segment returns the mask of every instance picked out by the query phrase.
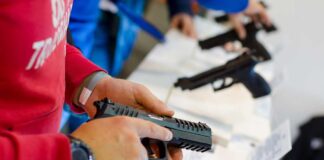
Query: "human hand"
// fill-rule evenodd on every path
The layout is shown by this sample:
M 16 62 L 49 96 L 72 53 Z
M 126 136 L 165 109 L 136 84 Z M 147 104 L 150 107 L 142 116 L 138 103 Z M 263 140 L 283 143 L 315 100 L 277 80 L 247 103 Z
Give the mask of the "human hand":
M 135 118 L 126 117 L 122 116 L 117 117 L 97 119 L 89 122 L 82 125 L 75 131 L 71 135 L 76 138 L 81 139 L 85 143 L 92 149 L 94 156 L 97 160 L 105 160 L 109 159 L 116 160 L 141 160 L 148 159 L 146 150 L 141 142 L 141 138 L 150 138 L 165 141 L 170 141 L 172 138 L 172 133 L 168 129 L 159 126 L 151 122 Z M 179 160 L 175 155 L 179 155 L 179 152 L 172 152 L 175 150 L 171 150 L 170 154 L 174 156 L 172 160 Z
M 175 113 L 170 109 L 161 101 L 152 94 L 147 88 L 142 85 L 128 81 L 109 77 L 106 77 L 99 81 L 96 86 L 93 92 L 89 98 L 85 106 L 85 109 L 90 117 L 94 117 L 96 113 L 96 109 L 93 104 L 93 102 L 107 97 L 111 100 L 117 103 L 123 104 L 129 106 L 139 109 L 145 110 L 147 112 L 156 113 L 154 114 L 161 115 L 171 116 Z M 181 149 L 173 148 L 172 147 L 167 150 L 169 151 L 168 156 L 174 160 L 178 160 L 182 159 L 182 154 Z
M 85 105 L 85 109 L 89 116 L 93 118 L 96 113 L 96 109 L 92 102 L 103 99 L 107 97 L 114 102 L 122 104 L 133 107 L 137 109 L 145 110 L 147 112 L 153 113 L 159 115 L 173 116 L 174 112 L 170 109 L 160 100 L 156 97 L 145 87 L 143 85 L 124 80 L 110 77 L 105 77 L 99 81 Z
M 244 15 L 250 17 L 253 21 L 258 22 L 260 22 L 268 26 L 271 26 L 272 23 L 271 22 L 270 17 L 269 17 L 265 8 L 261 3 L 256 0 L 249 0 L 249 4 L 246 10 L 241 13 L 231 14 L 229 16 L 230 21 L 234 27 L 238 34 L 241 39 L 245 39 L 247 34 L 243 24 L 242 22 L 242 18 Z
M 180 148 L 172 147 L 168 147 L 168 154 L 169 160 L 181 160 L 183 159 L 183 155 L 181 150 Z
M 184 34 L 192 38 L 197 38 L 197 35 L 195 27 L 191 16 L 187 14 L 183 13 L 180 13 L 172 17 L 171 22 L 171 27 L 174 28 L 178 29 Z

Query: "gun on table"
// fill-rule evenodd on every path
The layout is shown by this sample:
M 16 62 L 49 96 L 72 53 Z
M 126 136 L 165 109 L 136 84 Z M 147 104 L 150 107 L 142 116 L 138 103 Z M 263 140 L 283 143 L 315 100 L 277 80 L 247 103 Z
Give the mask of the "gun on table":
M 257 73 L 254 70 L 255 65 L 259 62 L 256 57 L 248 53 L 245 53 L 240 56 L 232 60 L 228 61 L 224 66 L 216 67 L 196 75 L 191 77 L 179 78 L 177 82 L 173 85 L 176 87 L 180 87 L 183 90 L 192 90 L 203 86 L 211 83 L 214 89 L 214 91 L 218 91 L 230 87 L 236 83 L 242 83 L 250 92 L 254 98 L 262 97 L 271 94 L 271 89 L 268 83 Z M 222 80 L 222 83 L 220 87 L 213 86 L 213 83 L 219 80 Z M 232 81 L 229 83 L 225 82 L 229 77 Z
M 203 152 L 211 150 L 212 144 L 212 133 L 210 127 L 203 123 L 196 123 L 188 121 L 170 117 L 163 116 L 159 116 L 152 114 L 147 113 L 130 107 L 115 103 L 106 98 L 104 100 L 93 102 L 97 109 L 97 112 L 94 119 L 101 118 L 119 116 L 125 116 L 143 119 L 154 123 L 161 126 L 169 129 L 173 134 L 173 139 L 168 142 L 164 142 L 152 139 L 146 138 L 142 139 L 142 143 L 145 147 L 147 149 L 150 160 L 167 160 L 167 145 L 168 145 L 180 148 L 184 148 L 190 150 L 199 152 Z M 153 152 L 156 151 L 150 147 L 153 145 L 157 146 L 159 150 L 158 153 Z
M 261 24 L 257 24 L 253 22 L 251 22 L 247 24 L 246 23 L 245 27 L 247 35 L 245 39 L 243 40 L 240 39 L 236 31 L 233 29 L 227 32 L 208 39 L 199 41 L 199 46 L 203 49 L 208 49 L 219 46 L 222 46 L 229 42 L 232 42 L 237 40 L 241 42 L 244 47 L 246 47 L 251 50 L 254 50 L 253 54 L 257 57 L 262 61 L 266 61 L 271 59 L 271 55 L 270 54 L 262 44 L 258 41 L 256 36 L 259 30 L 264 30 L 268 33 L 272 32 L 277 30 L 275 26 L 273 25 L 269 27 Z

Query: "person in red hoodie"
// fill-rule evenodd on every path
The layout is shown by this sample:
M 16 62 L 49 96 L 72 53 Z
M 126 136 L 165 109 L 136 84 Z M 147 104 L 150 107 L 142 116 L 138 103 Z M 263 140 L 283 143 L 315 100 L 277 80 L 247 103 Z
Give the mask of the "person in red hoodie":
M 0 160 L 6 160 L 17 159 L 49 160 L 94 159 L 100 160 L 107 159 L 117 160 L 122 159 L 147 159 L 147 152 L 140 142 L 140 137 L 148 137 L 166 141 L 172 139 L 172 132 L 147 121 L 124 117 L 119 117 L 96 120 L 86 123 L 72 133 L 70 137 L 59 133 L 59 124 L 64 101 L 68 102 L 76 112 L 87 112 L 92 118 L 97 110 L 92 105 L 94 101 L 107 97 L 116 102 L 135 107 L 140 107 L 157 114 L 172 116 L 173 112 L 141 85 L 126 81 L 109 77 L 103 70 L 84 58 L 77 49 L 66 43 L 66 32 L 73 0 L 0 0 L 0 7 L 0 87 Z M 171 157 L 175 159 L 181 159 L 181 150 L 170 150 Z

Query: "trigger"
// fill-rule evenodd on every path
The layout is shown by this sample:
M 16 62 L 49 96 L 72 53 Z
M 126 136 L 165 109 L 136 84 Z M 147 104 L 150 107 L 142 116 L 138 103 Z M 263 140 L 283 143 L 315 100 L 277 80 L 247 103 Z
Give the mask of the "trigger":
M 225 79 L 221 79 L 223 80 L 219 80 L 212 83 L 212 87 L 214 91 L 215 92 L 224 88 L 225 84 Z
M 231 78 L 226 78 L 222 79 L 222 84 L 217 87 L 215 85 L 215 81 L 212 86 L 213 86 L 213 88 L 214 92 L 224 89 L 228 88 L 235 84 L 237 81 L 235 79 Z
M 151 155 L 154 155 L 154 151 L 152 149 L 150 144 L 150 140 L 147 138 L 143 138 L 145 139 L 141 139 L 143 140 L 141 141 L 143 145 L 147 151 L 149 157 L 151 158 Z
M 165 142 L 157 140 L 146 138 L 145 138 L 141 140 L 143 144 L 147 151 L 149 160 L 167 160 L 167 144 Z
M 228 86 L 229 87 L 236 83 L 236 81 L 232 78 L 225 78 L 224 82 L 224 86 Z

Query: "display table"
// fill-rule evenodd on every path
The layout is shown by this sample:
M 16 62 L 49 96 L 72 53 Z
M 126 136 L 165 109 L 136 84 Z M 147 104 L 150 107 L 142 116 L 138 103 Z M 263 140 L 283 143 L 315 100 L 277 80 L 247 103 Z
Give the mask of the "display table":
M 193 75 L 206 70 L 210 68 L 224 64 L 229 60 L 235 58 L 238 54 L 230 53 L 226 53 L 221 47 L 206 51 L 201 51 L 197 46 L 197 41 L 186 37 L 174 30 L 170 30 L 166 35 L 167 43 L 156 45 L 140 65 L 129 78 L 129 80 L 143 84 L 147 87 L 159 98 L 166 101 L 167 105 L 176 111 L 175 117 L 185 119 L 192 121 L 198 121 L 206 123 L 212 128 L 214 134 L 229 142 L 226 147 L 217 145 L 213 152 L 203 153 L 203 154 L 184 150 L 184 159 L 201 160 L 209 160 L 213 159 L 226 160 L 243 160 L 247 159 L 255 147 L 269 136 L 271 132 L 271 96 L 267 96 L 259 99 L 253 99 L 248 90 L 241 84 L 237 84 L 227 89 L 216 92 L 214 92 L 211 85 L 207 85 L 198 89 L 191 91 L 182 91 L 178 88 L 173 88 L 173 84 L 180 77 Z M 225 31 L 226 27 L 221 26 L 210 21 L 197 17 L 195 17 L 196 28 L 200 39 L 206 38 Z M 271 62 L 258 65 L 256 70 L 269 81 L 273 80 L 272 66 Z

